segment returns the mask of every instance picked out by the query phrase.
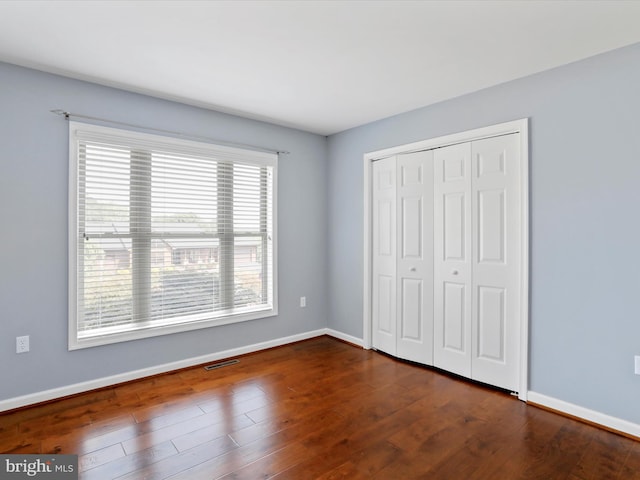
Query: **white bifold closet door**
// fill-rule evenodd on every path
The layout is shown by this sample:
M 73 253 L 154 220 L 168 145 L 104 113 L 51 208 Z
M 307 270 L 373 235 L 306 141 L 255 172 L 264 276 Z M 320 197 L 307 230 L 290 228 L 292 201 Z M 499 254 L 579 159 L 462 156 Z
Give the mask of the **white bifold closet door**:
M 519 389 L 520 290 L 519 283 L 521 272 L 521 219 L 519 139 L 518 133 L 454 145 L 434 150 L 434 315 L 434 366 L 483 382 L 514 391 Z
M 372 196 L 373 204 L 372 227 L 372 337 L 373 347 L 397 357 L 429 365 L 433 362 L 433 151 L 424 151 L 393 156 L 374 162 L 372 174 Z

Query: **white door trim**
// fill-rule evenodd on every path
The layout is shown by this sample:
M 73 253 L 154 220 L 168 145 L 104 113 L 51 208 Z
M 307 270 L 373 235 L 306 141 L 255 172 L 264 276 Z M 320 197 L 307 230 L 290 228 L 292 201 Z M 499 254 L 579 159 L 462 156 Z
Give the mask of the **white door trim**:
M 371 222 L 372 209 L 371 194 L 371 177 L 372 161 L 400 154 L 432 149 L 454 144 L 514 133 L 520 133 L 521 191 L 521 238 L 522 246 L 520 289 L 521 298 L 520 373 L 518 398 L 527 401 L 528 377 L 529 308 L 529 168 L 528 119 L 526 118 L 430 139 L 371 152 L 365 153 L 363 177 L 364 185 L 364 242 L 363 249 L 364 255 L 363 268 L 363 348 L 372 349 L 371 296 L 372 289 L 371 280 L 372 265 Z

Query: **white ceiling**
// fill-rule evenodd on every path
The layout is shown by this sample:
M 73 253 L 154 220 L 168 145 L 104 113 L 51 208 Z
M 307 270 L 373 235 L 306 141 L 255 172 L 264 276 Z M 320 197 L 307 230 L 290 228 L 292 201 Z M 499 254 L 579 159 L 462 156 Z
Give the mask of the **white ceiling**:
M 640 1 L 187 1 L 4 1 L 0 1 L 0 60 L 29 67 L 327 135 L 640 41 Z M 73 112 L 96 115 L 100 112 Z

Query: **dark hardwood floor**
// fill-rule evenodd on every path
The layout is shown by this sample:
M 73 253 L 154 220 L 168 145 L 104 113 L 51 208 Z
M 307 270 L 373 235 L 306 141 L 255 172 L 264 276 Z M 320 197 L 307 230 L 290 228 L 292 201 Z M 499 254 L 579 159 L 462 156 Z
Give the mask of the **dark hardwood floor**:
M 611 479 L 640 480 L 640 443 L 523 403 L 509 395 L 325 337 L 314 339 L 241 357 L 238 364 L 211 371 L 199 367 L 142 380 L 10 413 L 0 416 L 0 453 L 78 453 L 81 479 L 261 479 L 416 479 Z

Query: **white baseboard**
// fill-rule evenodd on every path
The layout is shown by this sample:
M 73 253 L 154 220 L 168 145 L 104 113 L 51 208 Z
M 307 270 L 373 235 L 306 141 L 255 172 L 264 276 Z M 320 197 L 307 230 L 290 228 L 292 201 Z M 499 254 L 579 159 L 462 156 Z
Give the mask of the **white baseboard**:
M 613 430 L 639 438 L 640 438 L 640 425 L 595 411 L 535 392 L 529 391 L 527 401 L 545 407 L 594 423 L 607 428 Z
M 325 332 L 328 335 L 344 341 L 352 344 L 358 346 L 363 347 L 363 339 L 352 336 L 332 329 L 327 328 Z
M 279 346 L 327 334 L 340 338 L 345 335 L 338 332 L 331 333 L 326 329 L 320 329 L 312 331 L 227 350 L 142 369 L 74 384 L 0 401 L 0 412 L 6 411 L 93 390 L 172 371 L 235 356 L 241 355 Z

